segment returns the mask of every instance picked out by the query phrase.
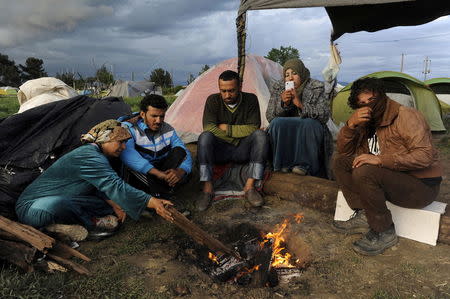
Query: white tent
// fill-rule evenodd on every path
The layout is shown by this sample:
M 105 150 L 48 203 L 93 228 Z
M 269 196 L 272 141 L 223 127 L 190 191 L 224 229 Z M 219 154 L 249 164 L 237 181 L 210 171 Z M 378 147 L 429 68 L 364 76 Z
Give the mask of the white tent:
M 237 58 L 233 58 L 221 62 L 202 74 L 191 83 L 169 108 L 167 112 L 165 121 L 172 125 L 185 143 L 197 141 L 198 137 L 203 130 L 202 125 L 202 120 L 204 107 L 207 97 L 214 93 L 218 93 L 218 78 L 221 73 L 226 70 L 232 70 L 237 71 Z M 253 93 L 257 95 L 260 105 L 262 127 L 267 127 L 268 125 L 265 115 L 270 96 L 269 87 L 276 81 L 282 79 L 282 67 L 277 63 L 260 56 L 248 55 L 246 62 L 246 72 L 244 78 L 243 91 Z
M 153 82 L 145 81 L 123 81 L 119 80 L 115 82 L 114 86 L 112 86 L 111 91 L 108 95 L 118 97 L 133 97 L 142 96 L 146 93 L 153 93 L 157 94 L 162 95 L 162 89 Z
M 20 86 L 20 89 L 17 95 L 20 106 L 18 113 L 20 113 L 32 108 L 45 104 L 52 102 L 66 99 L 74 97 L 78 95 L 76 91 L 60 80 L 52 77 L 43 77 L 37 79 L 29 80 Z

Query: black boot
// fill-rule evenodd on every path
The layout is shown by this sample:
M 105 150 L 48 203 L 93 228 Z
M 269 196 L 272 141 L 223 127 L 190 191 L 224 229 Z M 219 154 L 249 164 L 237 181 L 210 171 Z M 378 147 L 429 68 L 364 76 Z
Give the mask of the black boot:
M 365 233 L 369 230 L 369 226 L 365 215 L 363 210 L 356 210 L 349 220 L 345 221 L 333 221 L 332 228 L 336 231 L 341 233 L 350 234 Z
M 388 229 L 382 232 L 377 232 L 371 229 L 362 238 L 358 240 L 353 243 L 353 249 L 357 252 L 364 255 L 377 255 L 383 252 L 388 248 L 392 247 L 398 242 L 398 238 L 395 232 L 394 223 Z

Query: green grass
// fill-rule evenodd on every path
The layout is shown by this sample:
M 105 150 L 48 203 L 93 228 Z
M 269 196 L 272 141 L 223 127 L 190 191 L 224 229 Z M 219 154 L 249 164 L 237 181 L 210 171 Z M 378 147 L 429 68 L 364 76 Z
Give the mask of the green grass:
M 19 110 L 19 105 L 18 101 L 17 96 L 13 95 L 15 96 L 0 96 L 0 118 L 3 118 L 15 113 Z
M 129 220 L 115 236 L 99 242 L 83 242 L 79 250 L 91 258 L 91 262 L 87 263 L 74 259 L 77 262 L 88 268 L 91 272 L 92 276 L 82 276 L 73 272 L 48 274 L 40 272 L 28 273 L 23 273 L 14 266 L 2 265 L 0 260 L 0 298 L 153 298 L 159 296 L 148 292 L 147 288 L 149 276 L 143 274 L 142 269 L 127 262 L 126 258 L 134 254 L 138 254 L 150 248 L 156 243 L 163 243 L 169 240 L 187 238 L 181 231 L 171 224 L 156 217 L 154 218 L 143 218 L 137 222 Z

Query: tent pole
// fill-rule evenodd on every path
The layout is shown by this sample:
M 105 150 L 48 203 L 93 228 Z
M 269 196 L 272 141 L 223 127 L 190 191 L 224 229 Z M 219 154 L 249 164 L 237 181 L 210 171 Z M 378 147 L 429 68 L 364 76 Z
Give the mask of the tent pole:
M 238 54 L 238 73 L 242 84 L 243 80 L 245 67 L 245 48 L 246 34 L 245 30 L 246 20 L 246 13 L 239 15 L 236 21 L 237 34 Z

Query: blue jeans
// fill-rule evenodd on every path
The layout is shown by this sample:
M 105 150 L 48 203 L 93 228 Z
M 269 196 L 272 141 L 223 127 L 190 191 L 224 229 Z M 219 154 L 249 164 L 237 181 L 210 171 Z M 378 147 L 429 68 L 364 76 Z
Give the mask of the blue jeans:
M 102 199 L 94 195 L 79 196 L 67 197 L 62 195 L 60 196 L 50 196 L 34 199 L 31 205 L 17 209 L 19 221 L 28 225 L 38 228 L 44 227 L 51 224 L 80 224 L 88 229 L 93 229 L 95 225 L 91 218 L 96 217 L 101 217 L 106 215 L 113 214 L 113 210 L 111 206 Z
M 198 141 L 198 158 L 200 166 L 200 181 L 212 181 L 212 169 L 215 164 L 225 164 L 231 162 L 242 164 L 250 162 L 249 177 L 259 180 L 263 179 L 265 165 L 268 156 L 269 146 L 269 141 L 267 133 L 261 130 L 255 130 L 253 133 L 246 137 L 241 139 L 237 146 L 226 142 L 214 135 L 213 133 L 206 131 L 201 134 Z

